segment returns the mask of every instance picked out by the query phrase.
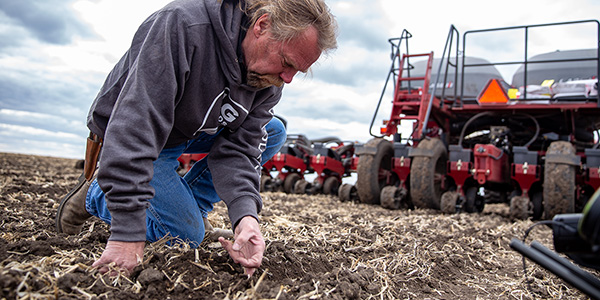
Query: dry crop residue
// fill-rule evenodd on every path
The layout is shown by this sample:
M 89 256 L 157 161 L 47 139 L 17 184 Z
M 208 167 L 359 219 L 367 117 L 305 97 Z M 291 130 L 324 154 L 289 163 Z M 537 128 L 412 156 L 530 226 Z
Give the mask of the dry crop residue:
M 76 236 L 57 234 L 54 228 L 54 218 L 59 199 L 76 183 L 81 170 L 75 168 L 76 160 L 0 153 L 0 225 L 0 299 L 51 298 L 68 299 L 343 299 L 586 299 L 583 294 L 532 263 L 527 263 L 528 279 L 523 276 L 521 256 L 508 247 L 511 237 L 522 237 L 524 230 L 534 223 L 530 221 L 511 222 L 506 205 L 488 205 L 482 214 L 445 215 L 433 210 L 387 210 L 377 206 L 354 203 L 342 203 L 335 197 L 263 193 L 264 208 L 261 214 L 261 224 L 267 247 L 262 266 L 250 280 L 218 244 L 206 242 L 197 250 L 185 246 L 168 247 L 162 241 L 146 246 L 143 265 L 137 268 L 130 278 L 102 276 L 89 266 L 101 253 L 108 237 L 108 227 L 96 218 L 86 224 L 82 233 Z M 221 204 L 208 216 L 215 227 L 229 226 L 225 207 Z M 543 226 L 533 230 L 531 238 L 551 247 L 551 231 Z

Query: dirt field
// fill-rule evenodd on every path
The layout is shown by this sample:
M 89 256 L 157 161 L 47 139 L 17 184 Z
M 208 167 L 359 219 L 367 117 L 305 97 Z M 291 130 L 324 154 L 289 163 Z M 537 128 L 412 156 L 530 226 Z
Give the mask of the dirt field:
M 267 246 L 262 266 L 250 280 L 218 244 L 206 242 L 197 250 L 184 246 L 169 247 L 160 242 L 146 246 L 144 264 L 137 268 L 130 278 L 102 276 L 89 266 L 100 255 L 108 237 L 108 227 L 96 219 L 89 223 L 78 237 L 55 233 L 54 219 L 59 200 L 75 183 L 81 171 L 75 168 L 76 160 L 0 153 L 0 294 L 0 299 L 417 299 L 587 299 L 581 292 L 565 284 L 562 280 L 529 262 L 527 264 L 528 278 L 524 277 L 521 256 L 509 248 L 509 241 L 514 237 L 521 238 L 525 230 L 532 225 L 531 221 L 512 222 L 508 217 L 508 207 L 500 204 L 490 205 L 480 214 L 445 215 L 433 210 L 390 211 L 377 206 L 353 203 L 341 203 L 336 197 L 287 195 L 283 193 L 265 193 L 261 224 Z M 542 225 L 532 231 L 528 242 L 534 239 L 551 248 L 551 231 Z M 209 217 L 215 227 L 229 226 L 225 208 L 221 204 Z

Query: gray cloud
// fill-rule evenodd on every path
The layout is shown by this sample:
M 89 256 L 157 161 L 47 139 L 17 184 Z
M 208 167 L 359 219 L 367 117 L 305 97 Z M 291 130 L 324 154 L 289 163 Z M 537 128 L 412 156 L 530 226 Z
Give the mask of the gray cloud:
M 10 70 L 12 72 L 0 73 L 0 88 L 2 95 L 0 98 L 0 109 L 9 109 L 44 113 L 74 118 L 85 116 L 90 104 L 95 96 L 101 82 L 102 75 L 98 74 L 87 79 L 81 78 L 74 74 L 57 74 L 42 76 L 34 76 L 31 71 L 26 70 L 22 71 Z
M 359 47 L 365 48 L 369 50 L 376 50 L 380 49 L 381 45 L 386 46 L 385 41 L 389 38 L 387 35 L 387 30 L 391 25 L 390 20 L 386 19 L 382 8 L 378 2 L 370 0 L 362 0 L 346 1 L 338 0 L 336 1 L 330 1 L 333 15 L 335 15 L 339 28 L 339 36 L 338 41 L 340 45 L 345 44 L 352 43 Z
M 306 99 L 307 95 L 290 92 L 286 92 L 283 99 L 278 105 L 276 111 L 283 116 L 301 116 L 312 119 L 319 120 L 328 120 L 340 123 L 361 122 L 370 122 L 372 116 L 370 113 L 360 112 L 342 100 L 330 99 L 320 99 L 316 101 L 313 99 Z
M 351 1 L 335 0 L 329 1 L 332 12 L 335 16 L 339 26 L 338 49 L 330 55 L 329 62 L 314 66 L 315 78 L 330 83 L 351 86 L 359 86 L 367 80 L 385 79 L 389 58 L 389 48 L 388 39 L 392 37 L 388 35 L 392 22 L 387 19 L 379 2 L 370 0 L 357 0 Z
M 80 19 L 71 7 L 75 0 L 31 0 L 27 1 L 19 0 L 2 0 L 0 3 L 0 23 L 10 29 L 4 32 L 0 32 L 0 37 L 5 38 L 4 42 L 0 42 L 0 47 L 13 46 L 20 44 L 23 40 L 23 33 L 27 33 L 33 38 L 49 44 L 69 44 L 74 36 L 89 37 L 94 37 L 95 34 L 84 21 Z
M 316 69 L 315 72 L 315 79 L 319 79 L 325 82 L 342 85 L 353 86 L 360 86 L 366 84 L 366 81 L 371 81 L 375 80 L 384 81 L 389 70 L 389 66 L 380 64 L 363 64 L 360 62 L 356 62 L 355 64 L 343 66 L 335 65 L 329 67 Z M 373 55 L 372 60 L 381 61 L 382 55 L 384 60 L 386 58 L 385 54 L 378 52 L 373 52 L 369 55 Z
M 340 29 L 338 41 L 342 44 L 354 44 L 368 50 L 380 50 L 388 45 L 386 41 L 391 37 L 386 35 L 388 34 L 386 30 L 387 22 L 379 16 L 368 16 L 361 20 L 361 22 L 357 22 L 356 17 L 341 15 L 338 19 Z M 382 30 L 373 30 L 373 28 L 379 28 Z

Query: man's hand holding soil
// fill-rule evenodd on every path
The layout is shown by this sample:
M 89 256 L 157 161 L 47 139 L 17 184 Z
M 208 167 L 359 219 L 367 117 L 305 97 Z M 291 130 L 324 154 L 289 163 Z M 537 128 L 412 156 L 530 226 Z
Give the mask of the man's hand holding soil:
M 109 266 L 112 262 L 117 267 L 123 270 L 129 276 L 135 267 L 143 261 L 143 253 L 145 242 L 132 242 L 108 241 L 105 249 L 100 258 L 92 264 L 92 267 L 97 267 L 101 273 L 105 273 L 109 270 Z
M 234 262 L 239 263 L 244 267 L 244 272 L 249 276 L 251 276 L 261 264 L 265 247 L 265 242 L 261 233 L 258 221 L 253 217 L 247 216 L 241 219 L 235 230 L 234 242 L 229 241 L 220 236 L 219 240 L 222 245 L 228 252 Z

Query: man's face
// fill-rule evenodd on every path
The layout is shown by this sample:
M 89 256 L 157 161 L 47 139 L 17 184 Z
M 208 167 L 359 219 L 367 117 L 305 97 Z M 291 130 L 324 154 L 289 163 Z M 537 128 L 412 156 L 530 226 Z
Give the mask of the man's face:
M 298 37 L 287 42 L 283 42 L 274 40 L 270 31 L 270 23 L 267 15 L 263 15 L 248 32 L 242 45 L 244 52 L 246 65 L 248 70 L 247 77 L 247 84 L 257 88 L 264 88 L 274 85 L 279 87 L 286 83 L 290 83 L 297 72 L 306 72 L 310 67 L 319 57 L 321 53 L 317 44 L 317 31 L 312 27 L 310 27 Z

